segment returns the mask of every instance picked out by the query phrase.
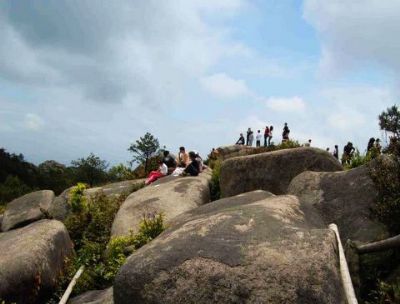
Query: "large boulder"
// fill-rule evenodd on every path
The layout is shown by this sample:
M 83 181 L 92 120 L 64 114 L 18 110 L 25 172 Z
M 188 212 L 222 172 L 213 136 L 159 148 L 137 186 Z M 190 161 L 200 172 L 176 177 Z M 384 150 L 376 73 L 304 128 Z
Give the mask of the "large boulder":
M 217 148 L 218 156 L 223 160 L 230 158 L 239 156 L 243 156 L 255 153 L 256 149 L 256 148 L 244 145 L 232 145 L 228 146 L 224 146 Z
M 56 284 L 58 278 L 62 272 L 66 258 L 72 254 L 73 250 L 73 246 L 68 233 L 65 227 L 61 222 L 54 220 L 42 220 L 18 229 L 12 230 L 8 232 L 0 233 L 0 299 L 4 300 L 8 303 L 36 303 L 53 289 Z
M 376 202 L 377 194 L 374 184 L 370 177 L 368 166 L 362 166 L 351 170 L 340 172 L 304 172 L 293 179 L 288 189 L 288 193 L 298 196 L 305 208 L 312 209 L 320 214 L 326 225 L 330 223 L 336 223 L 339 228 L 341 237 L 344 243 L 348 239 L 355 241 L 366 242 L 370 242 L 382 239 L 387 236 L 387 232 L 384 226 L 371 218 L 370 210 Z
M 89 291 L 71 299 L 68 303 L 69 304 L 112 304 L 114 303 L 113 298 L 113 291 L 112 287 L 110 288 L 105 290 L 101 290 Z
M 18 198 L 7 204 L 6 209 L 3 216 L 2 227 L 2 231 L 6 231 L 27 225 L 35 221 L 45 218 L 48 211 L 55 197 L 54 192 L 49 190 L 43 190 L 30 193 Z
M 298 199 L 294 196 L 275 196 L 262 190 L 223 199 L 200 207 L 178 217 L 170 223 L 170 227 L 150 243 L 132 254 L 120 270 L 114 282 L 114 302 L 118 304 L 125 303 L 301 303 L 345 303 L 339 274 L 336 241 L 334 233 L 327 229 L 314 229 L 307 221 L 302 213 Z
M 331 155 L 327 152 L 316 148 L 295 148 L 288 149 L 228 159 L 222 163 L 220 174 L 220 184 L 222 196 L 226 197 L 254 190 L 261 189 L 277 194 L 286 194 L 288 186 L 292 179 L 299 174 L 305 171 L 339 171 L 343 169 L 338 161 Z
M 104 185 L 105 186 L 90 188 L 85 190 L 84 195 L 89 199 L 101 193 L 109 197 L 114 197 L 122 195 L 129 194 L 133 191 L 138 188 L 144 183 L 144 179 L 139 179 L 135 180 L 130 180 L 113 183 Z M 71 187 L 62 192 L 59 196 L 56 197 L 54 201 L 49 210 L 49 215 L 54 218 L 59 220 L 64 221 L 69 214 L 71 210 L 70 206 L 68 202 L 69 196 L 69 192 L 74 187 Z
M 202 172 L 198 177 L 176 177 L 170 176 L 162 178 L 150 185 L 131 194 L 121 206 L 116 216 L 112 226 L 112 236 L 126 235 L 131 232 L 136 233 L 144 214 L 164 214 L 167 225 L 171 219 L 187 211 L 209 202 L 210 198 L 209 190 L 210 172 Z

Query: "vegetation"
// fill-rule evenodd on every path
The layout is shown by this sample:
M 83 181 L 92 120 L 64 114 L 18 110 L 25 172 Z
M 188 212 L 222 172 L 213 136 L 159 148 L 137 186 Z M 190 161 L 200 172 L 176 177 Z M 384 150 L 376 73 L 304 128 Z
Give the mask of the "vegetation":
M 212 162 L 212 174 L 210 184 L 210 195 L 211 201 L 214 201 L 220 199 L 221 195 L 220 184 L 220 172 L 222 161 L 218 159 Z
M 119 164 L 114 166 L 110 168 L 108 172 L 109 178 L 110 179 L 114 181 L 121 181 L 135 179 L 136 177 L 133 171 L 128 167 L 121 163 Z
M 91 186 L 107 181 L 107 176 L 105 172 L 108 166 L 105 160 L 102 160 L 97 156 L 91 153 L 87 158 L 81 158 L 77 160 L 71 162 L 75 171 L 75 175 L 77 180 L 88 184 Z
M 136 143 L 130 145 L 128 149 L 133 155 L 133 159 L 132 163 L 137 162 L 144 165 L 144 169 L 145 173 L 148 173 L 148 162 L 150 158 L 154 156 L 160 147 L 158 139 L 148 132 L 138 140 L 136 140 Z
M 65 223 L 75 246 L 76 255 L 71 259 L 67 261 L 67 271 L 59 281 L 57 291 L 53 298 L 47 303 L 56 303 L 57 299 L 61 297 L 64 290 L 75 273 L 81 265 L 85 265 L 86 268 L 74 289 L 74 294 L 79 294 L 89 290 L 102 289 L 109 287 L 112 283 L 117 272 L 126 259 L 128 253 L 141 247 L 153 239 L 165 229 L 164 224 L 164 218 L 162 214 L 153 214 L 145 215 L 140 224 L 138 234 L 125 236 L 110 238 L 112 222 L 122 202 L 126 199 L 128 193 L 119 197 L 109 198 L 103 194 L 99 194 L 89 199 L 84 196 L 85 184 L 79 184 L 71 190 L 69 202 L 71 205 L 72 214 L 66 219 Z M 131 251 L 126 251 L 127 247 L 131 247 Z

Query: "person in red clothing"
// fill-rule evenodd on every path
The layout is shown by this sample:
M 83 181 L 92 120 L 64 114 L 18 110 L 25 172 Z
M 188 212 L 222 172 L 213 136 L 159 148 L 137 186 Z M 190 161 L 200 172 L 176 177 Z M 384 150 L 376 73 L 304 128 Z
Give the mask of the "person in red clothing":
M 159 163 L 159 167 L 158 170 L 150 172 L 147 179 L 146 178 L 145 184 L 148 185 L 153 182 L 162 177 L 166 176 L 168 173 L 168 168 L 161 158 L 158 162 Z
M 269 127 L 267 125 L 264 132 L 264 147 L 267 147 L 269 135 L 270 133 Z

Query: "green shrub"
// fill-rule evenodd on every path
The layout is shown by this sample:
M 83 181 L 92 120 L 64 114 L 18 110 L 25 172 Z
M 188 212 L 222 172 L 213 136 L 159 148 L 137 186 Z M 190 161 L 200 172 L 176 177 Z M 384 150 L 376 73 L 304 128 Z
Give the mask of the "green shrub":
M 220 160 L 215 160 L 217 161 L 213 161 L 213 167 L 211 179 L 210 184 L 210 195 L 211 201 L 214 201 L 220 199 L 221 195 L 220 184 L 220 172 L 222 161 Z
M 358 149 L 356 149 L 353 155 L 350 159 L 349 162 L 344 165 L 344 168 L 348 170 L 351 169 L 356 168 L 365 164 L 369 162 L 372 158 L 372 154 L 368 152 L 366 155 L 361 155 L 361 154 Z
M 16 176 L 8 175 L 6 179 L 3 183 L 0 183 L 0 206 L 6 204 L 14 199 L 19 197 L 30 192 L 34 191 L 34 189 L 28 186 L 24 183 Z
M 72 210 L 73 213 L 86 212 L 87 210 L 87 201 L 85 195 L 84 197 L 84 192 L 87 188 L 85 184 L 81 183 L 78 183 L 77 185 L 70 190 L 69 195 L 69 201 L 68 201 L 71 206 Z
M 376 289 L 372 290 L 370 294 L 370 300 L 366 301 L 365 304 L 391 304 L 400 303 L 400 278 L 396 283 L 392 284 L 389 284 L 383 281 L 379 280 L 378 280 Z

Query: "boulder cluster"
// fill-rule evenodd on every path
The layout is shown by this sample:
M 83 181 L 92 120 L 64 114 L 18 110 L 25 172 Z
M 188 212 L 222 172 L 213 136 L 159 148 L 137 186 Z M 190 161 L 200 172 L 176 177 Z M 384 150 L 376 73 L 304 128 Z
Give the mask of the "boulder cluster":
M 379 240 L 387 236 L 386 228 L 372 219 L 369 212 L 376 200 L 376 191 L 366 166 L 345 171 L 337 160 L 327 152 L 313 148 L 297 148 L 257 154 L 251 149 L 235 146 L 218 149 L 222 162 L 220 174 L 221 199 L 210 202 L 209 184 L 211 179 L 211 170 L 206 170 L 197 177 L 166 177 L 129 195 L 118 211 L 112 227 L 112 236 L 121 236 L 136 232 L 143 214 L 164 213 L 167 229 L 154 240 L 131 254 L 116 276 L 113 286 L 103 291 L 90 291 L 71 299 L 69 303 L 175 303 L 346 303 L 340 272 L 337 240 L 334 232 L 327 228 L 329 223 L 338 224 L 343 243 L 348 239 L 362 243 Z M 18 303 L 36 303 L 47 293 L 51 292 L 63 270 L 65 259 L 73 253 L 73 247 L 67 230 L 62 222 L 69 213 L 68 189 L 56 198 L 52 191 L 40 191 L 28 194 L 9 203 L 1 220 L 0 245 L 0 298 Z M 85 194 L 89 196 L 101 191 L 107 195 L 117 195 L 137 181 L 128 181 L 87 190 Z

